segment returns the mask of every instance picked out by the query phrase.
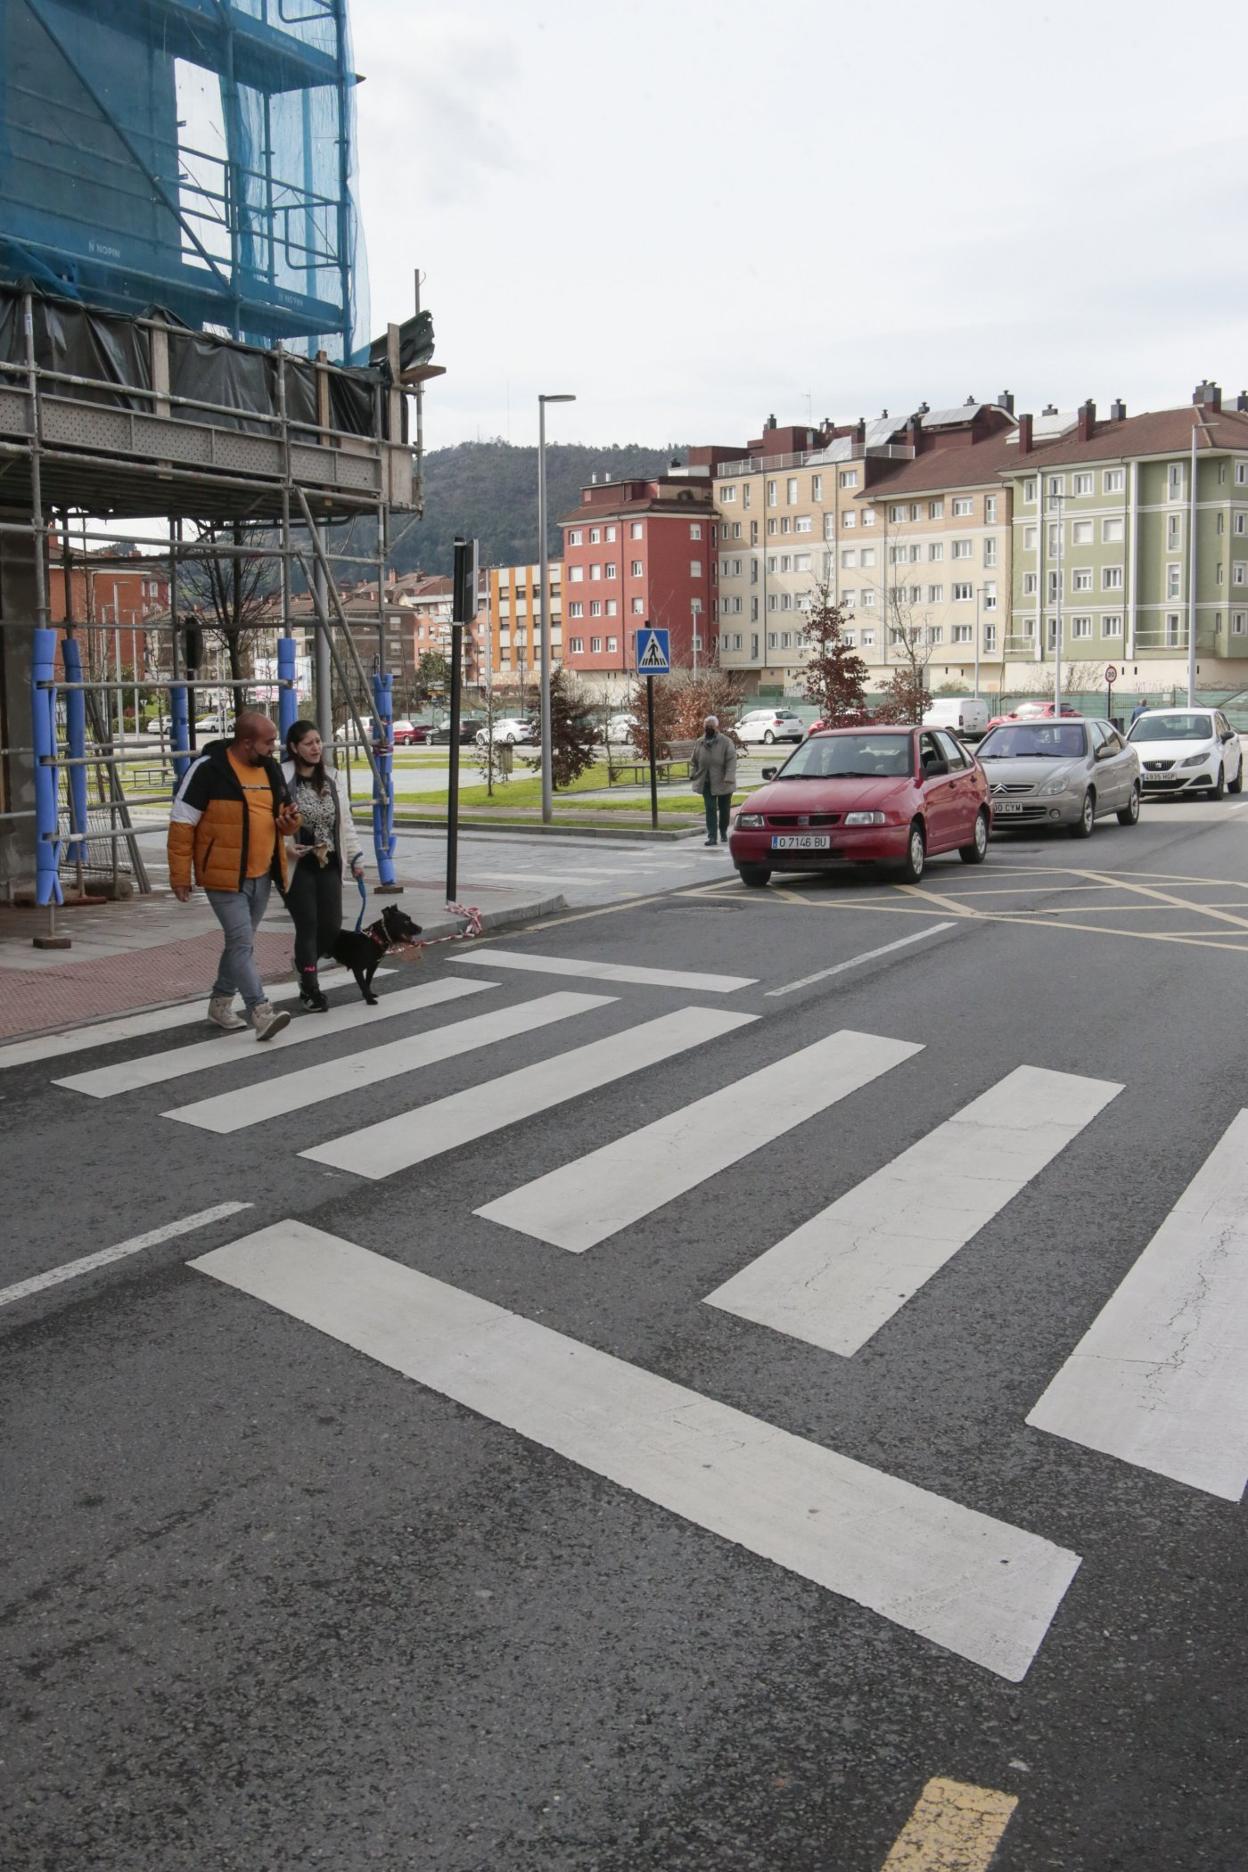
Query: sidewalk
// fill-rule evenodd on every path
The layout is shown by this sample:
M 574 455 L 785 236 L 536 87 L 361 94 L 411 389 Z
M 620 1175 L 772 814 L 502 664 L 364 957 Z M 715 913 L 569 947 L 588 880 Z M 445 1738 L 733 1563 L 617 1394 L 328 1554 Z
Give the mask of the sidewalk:
M 152 895 L 104 905 L 58 909 L 55 929 L 73 940 L 69 950 L 36 950 L 31 937 L 48 932 L 48 911 L 0 907 L 0 1042 L 202 996 L 206 1000 L 221 949 L 221 929 L 200 891 L 184 906 L 160 887 Z M 566 907 L 561 897 L 537 898 L 531 889 L 473 886 L 462 900 L 480 911 L 484 929 L 500 928 L 556 913 Z M 422 927 L 424 941 L 457 936 L 465 927 L 464 918 L 448 914 L 444 892 L 424 883 L 404 886 L 398 898 L 369 896 L 367 920 L 376 920 L 387 903 L 396 902 Z M 255 946 L 263 979 L 272 982 L 291 978 L 292 925 L 275 892 Z M 353 886 L 344 893 L 344 922 L 349 929 L 358 913 L 359 897 Z

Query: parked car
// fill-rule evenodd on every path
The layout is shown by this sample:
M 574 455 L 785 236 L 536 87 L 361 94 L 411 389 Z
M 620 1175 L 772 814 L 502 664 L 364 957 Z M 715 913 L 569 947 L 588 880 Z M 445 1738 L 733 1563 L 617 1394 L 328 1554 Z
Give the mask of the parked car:
M 530 721 L 518 718 L 501 718 L 495 721 L 493 738 L 496 744 L 533 744 L 539 737 Z M 478 745 L 485 746 L 488 738 L 484 722 L 476 731 L 475 738 Z
M 393 722 L 393 746 L 421 745 L 429 741 L 435 733 L 430 723 L 417 723 L 404 719 Z
M 922 719 L 924 727 L 945 727 L 964 740 L 983 736 L 987 732 L 989 721 L 989 706 L 981 697 L 935 697 Z
M 823 731 L 804 740 L 780 769 L 763 769 L 768 784 L 745 800 L 730 831 L 730 854 L 746 886 L 765 887 L 773 871 L 836 870 L 845 864 L 883 864 L 894 868 L 904 881 L 918 882 L 929 856 L 956 849 L 965 863 L 980 864 L 987 854 L 991 824 L 987 779 L 975 759 L 948 731 L 886 726 Z
M 485 718 L 477 715 L 461 716 L 459 727 L 459 745 L 467 745 L 475 742 L 481 744 L 486 727 Z M 432 745 L 449 745 L 451 738 L 450 724 L 448 720 L 432 731 L 429 738 Z
M 1243 755 L 1238 735 L 1220 709 L 1151 708 L 1134 722 L 1127 739 L 1140 758 L 1146 795 L 1202 793 L 1219 800 L 1227 793 L 1239 794 L 1244 786 Z
M 1054 718 L 1056 706 L 1053 702 L 1043 703 L 1026 701 L 1018 704 L 1014 710 L 992 717 L 987 725 L 989 729 L 1005 724 L 1021 721 L 1029 721 Z M 1061 715 L 1068 718 L 1082 719 L 1080 711 L 1070 705 L 1062 704 Z
M 209 713 L 197 718 L 194 725 L 197 737 L 224 735 L 233 732 L 233 719 L 221 713 Z
M 1096 819 L 1115 811 L 1120 824 L 1131 827 L 1138 822 L 1141 799 L 1140 760 L 1109 721 L 1081 719 L 1072 722 L 1051 717 L 1027 722 L 1005 723 L 991 730 L 975 751 L 988 776 L 995 831 L 1014 825 L 1065 827 L 1073 837 L 1086 838 L 1092 834 Z
M 622 713 L 611 716 L 606 725 L 604 738 L 608 744 L 630 745 L 634 743 L 640 725 L 632 714 Z
M 735 735 L 746 746 L 758 743 L 769 745 L 782 741 L 801 742 L 805 735 L 805 728 L 800 718 L 789 709 L 757 708 L 744 713 L 735 724 Z

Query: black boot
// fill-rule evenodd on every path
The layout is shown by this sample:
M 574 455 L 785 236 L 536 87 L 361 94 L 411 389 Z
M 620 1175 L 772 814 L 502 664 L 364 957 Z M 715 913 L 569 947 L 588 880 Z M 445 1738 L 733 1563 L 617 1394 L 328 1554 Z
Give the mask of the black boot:
M 329 1006 L 328 1000 L 319 985 L 317 967 L 313 965 L 300 969 L 300 1001 L 312 1011 L 327 1011 Z

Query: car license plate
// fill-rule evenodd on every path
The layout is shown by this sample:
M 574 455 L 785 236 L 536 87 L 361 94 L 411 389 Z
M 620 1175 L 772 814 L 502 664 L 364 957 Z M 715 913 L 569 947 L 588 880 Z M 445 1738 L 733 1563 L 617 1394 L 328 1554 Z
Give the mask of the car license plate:
M 826 850 L 830 848 L 830 837 L 825 834 L 787 834 L 785 835 L 773 835 L 771 839 L 771 850 Z
M 993 816 L 1007 814 L 1020 814 L 1024 809 L 1023 803 L 1018 801 L 1005 801 L 1001 802 L 994 802 L 992 806 Z
M 1172 786 L 1178 783 L 1173 775 L 1162 773 L 1146 773 L 1143 777 L 1145 784 L 1156 786 Z

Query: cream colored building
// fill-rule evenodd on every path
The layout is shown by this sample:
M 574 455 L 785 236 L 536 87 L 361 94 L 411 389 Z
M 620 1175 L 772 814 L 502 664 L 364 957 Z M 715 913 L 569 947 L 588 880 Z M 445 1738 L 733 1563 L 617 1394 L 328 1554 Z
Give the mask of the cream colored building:
M 504 688 L 513 687 L 519 690 L 538 681 L 541 653 L 541 617 L 540 568 L 537 564 L 489 568 L 485 616 L 479 620 L 485 634 L 480 679 L 485 682 L 487 657 L 493 682 Z M 563 659 L 562 561 L 553 559 L 548 566 L 551 620 L 551 665 L 558 668 Z

